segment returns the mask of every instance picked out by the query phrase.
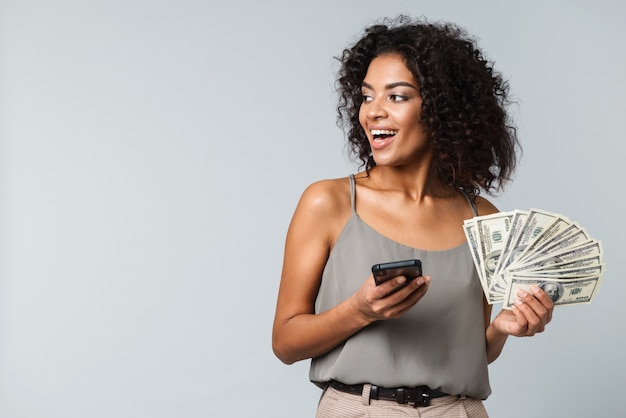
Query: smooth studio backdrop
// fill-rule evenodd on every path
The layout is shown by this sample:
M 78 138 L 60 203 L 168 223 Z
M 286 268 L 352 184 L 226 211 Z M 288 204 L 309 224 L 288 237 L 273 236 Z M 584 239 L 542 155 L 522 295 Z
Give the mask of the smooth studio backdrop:
M 109 0 L 0 0 L 0 418 L 86 418 L 313 417 L 320 391 L 308 381 L 308 361 L 283 366 L 271 353 L 271 328 L 287 227 L 300 194 L 312 181 L 355 173 L 358 167 L 346 158 L 343 135 L 335 125 L 334 57 L 379 17 L 403 13 L 456 22 L 476 35 L 486 54 L 509 80 L 517 105 L 512 108 L 525 152 L 514 183 L 494 202 L 503 210 L 538 208 L 562 213 L 577 221 L 604 244 L 608 270 L 600 293 L 591 305 L 557 308 L 547 332 L 532 338 L 510 339 L 501 358 L 490 366 L 493 394 L 485 404 L 493 417 L 612 417 L 620 415 L 626 348 L 623 323 L 626 286 L 623 251 L 625 235 L 623 199 L 626 6 L 619 0 L 501 2 L 497 1 L 291 1 Z

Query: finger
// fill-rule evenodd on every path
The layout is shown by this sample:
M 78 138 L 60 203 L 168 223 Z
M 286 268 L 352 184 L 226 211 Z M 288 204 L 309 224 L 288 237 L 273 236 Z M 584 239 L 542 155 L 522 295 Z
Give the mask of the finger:
M 371 293 L 372 298 L 368 302 L 373 312 L 381 318 L 386 319 L 398 317 L 398 312 L 405 309 L 406 304 L 398 306 L 404 301 L 411 290 L 406 288 L 409 284 L 406 283 L 407 278 L 403 276 L 399 276 L 388 280 L 376 286 L 373 293 Z M 372 280 L 369 285 L 373 285 L 374 281 Z
M 401 316 L 402 315 L 416 304 L 428 291 L 430 281 L 430 277 L 427 276 L 423 277 L 419 277 L 413 280 L 404 288 L 389 296 L 390 298 L 394 298 L 396 302 L 393 306 L 397 316 Z
M 542 332 L 547 324 L 551 321 L 554 303 L 550 297 L 541 289 L 535 286 L 531 287 L 532 295 L 527 292 L 522 292 L 520 296 L 533 310 L 540 320 L 539 332 Z
M 511 330 L 511 334 L 518 337 L 525 336 L 527 335 L 528 327 L 529 325 L 525 315 L 522 311 L 518 303 L 517 303 L 510 307 L 515 316 L 515 327 Z M 523 304 L 523 302 L 520 303 Z
M 423 297 L 428 290 L 431 278 L 428 276 L 421 276 L 410 281 L 405 288 L 398 292 L 403 296 L 403 299 L 410 300 L 416 302 Z
M 427 288 L 427 285 L 430 281 L 430 277 L 426 276 L 421 276 L 414 279 L 408 280 L 408 283 L 403 283 L 398 285 L 394 288 L 394 292 L 390 295 L 397 303 L 411 296 L 415 291 L 424 290 L 421 288 Z
M 416 299 L 420 299 L 425 295 L 429 288 L 431 280 L 430 276 L 422 276 L 417 278 L 414 282 L 410 283 L 409 287 L 413 288 L 411 296 L 418 298 Z
M 408 293 L 401 303 L 406 303 L 411 306 L 415 305 L 423 297 L 424 297 L 428 290 L 430 281 L 429 278 L 419 278 L 409 284 L 406 289 L 402 289 L 408 291 Z
M 406 285 L 407 277 L 401 276 L 395 277 L 384 282 L 378 285 L 376 285 L 374 281 L 372 276 L 371 282 L 376 289 L 377 294 L 379 299 L 385 297 L 390 294 L 391 294 Z
M 532 286 L 531 291 L 536 300 L 541 303 L 547 312 L 546 320 L 546 324 L 550 322 L 552 318 L 552 315 L 554 307 L 554 302 L 550 296 L 542 289 L 536 286 Z
M 538 332 L 542 332 L 544 328 L 546 311 L 541 304 L 534 302 L 537 306 L 530 306 L 533 302 L 534 297 L 525 292 L 520 290 L 518 293 L 519 298 L 515 300 L 515 305 L 518 309 L 518 311 L 524 318 L 527 324 L 526 331 L 523 335 L 531 336 Z M 543 310 L 543 314 L 537 313 L 536 309 Z

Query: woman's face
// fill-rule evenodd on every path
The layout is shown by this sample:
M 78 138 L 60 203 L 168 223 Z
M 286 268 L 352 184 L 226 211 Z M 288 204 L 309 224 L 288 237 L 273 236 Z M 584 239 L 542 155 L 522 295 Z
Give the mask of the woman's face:
M 406 66 L 402 57 L 396 54 L 388 54 L 376 57 L 370 64 L 362 86 L 363 102 L 360 108 L 359 117 L 360 122 L 367 136 L 376 164 L 382 166 L 399 166 L 429 161 L 432 153 L 422 127 L 419 122 L 422 102 L 418 85 L 412 74 Z

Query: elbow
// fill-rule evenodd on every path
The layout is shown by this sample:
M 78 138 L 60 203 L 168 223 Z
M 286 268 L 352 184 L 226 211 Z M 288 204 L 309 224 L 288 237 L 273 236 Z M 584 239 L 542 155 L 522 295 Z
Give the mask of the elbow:
M 287 365 L 291 365 L 300 359 L 293 356 L 285 343 L 274 333 L 272 340 L 272 349 L 275 356 L 282 362 Z
M 296 362 L 297 360 L 288 355 L 284 352 L 274 346 L 273 347 L 273 351 L 276 357 L 283 363 L 287 365 L 290 365 Z

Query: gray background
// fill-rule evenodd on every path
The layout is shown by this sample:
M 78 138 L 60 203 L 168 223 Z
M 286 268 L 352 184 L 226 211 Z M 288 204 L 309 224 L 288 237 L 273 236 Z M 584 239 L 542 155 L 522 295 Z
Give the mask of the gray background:
M 320 391 L 308 382 L 308 361 L 285 367 L 271 353 L 271 330 L 286 228 L 302 190 L 316 179 L 345 176 L 357 168 L 345 157 L 343 135 L 335 125 L 334 57 L 375 18 L 400 12 L 456 22 L 476 35 L 488 56 L 509 79 L 518 104 L 513 109 L 525 153 L 515 181 L 495 202 L 502 210 L 539 208 L 562 213 L 577 221 L 604 244 L 608 269 L 601 292 L 591 305 L 558 308 L 547 332 L 530 339 L 510 339 L 501 358 L 490 367 L 493 393 L 485 405 L 494 417 L 612 417 L 620 415 L 626 348 L 623 332 L 625 285 L 621 254 L 625 232 L 622 207 L 623 181 L 626 7 L 619 0 L 502 2 L 498 1 L 276 1 L 124 0 L 98 1 L 60 0 L 2 0 L 0 6 L 0 417 L 304 417 L 313 416 Z

